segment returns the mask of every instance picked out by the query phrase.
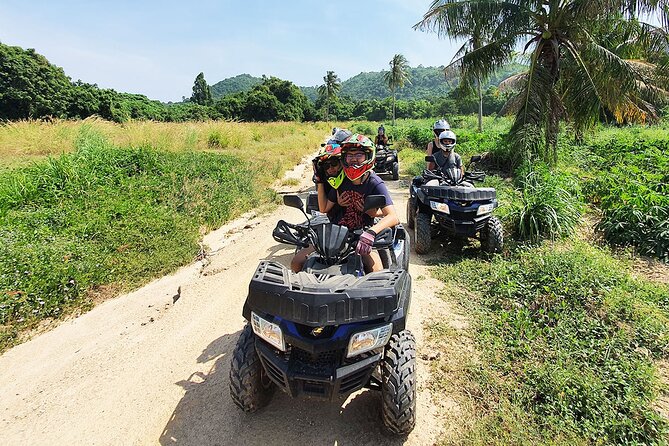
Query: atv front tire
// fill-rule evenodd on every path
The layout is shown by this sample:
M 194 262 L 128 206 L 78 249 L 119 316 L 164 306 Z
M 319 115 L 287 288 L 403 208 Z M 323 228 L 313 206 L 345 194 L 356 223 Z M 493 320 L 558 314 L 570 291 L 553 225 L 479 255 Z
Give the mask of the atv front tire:
M 419 254 L 426 254 L 429 250 L 431 243 L 431 221 L 432 217 L 431 214 L 420 212 L 416 214 L 415 221 L 415 251 Z
M 500 221 L 497 217 L 491 216 L 486 224 L 480 232 L 481 247 L 485 252 L 492 253 L 501 253 L 503 246 L 503 228 Z
M 386 432 L 395 435 L 407 435 L 415 428 L 416 397 L 416 353 L 415 338 L 409 330 L 404 330 L 392 336 L 384 351 L 384 357 L 381 364 L 382 383 L 381 387 L 382 405 L 382 418 Z
M 392 179 L 394 180 L 398 180 L 399 178 L 399 164 L 397 161 L 393 163 L 392 168 Z
M 229 387 L 231 396 L 235 404 L 246 412 L 254 412 L 268 404 L 276 388 L 274 384 L 266 374 L 263 368 L 255 348 L 255 336 L 249 322 L 247 323 L 239 338 L 232 355 Z
M 407 227 L 410 229 L 414 229 L 415 223 L 416 213 L 415 198 L 408 197 L 410 198 L 407 201 L 407 217 L 406 215 Z

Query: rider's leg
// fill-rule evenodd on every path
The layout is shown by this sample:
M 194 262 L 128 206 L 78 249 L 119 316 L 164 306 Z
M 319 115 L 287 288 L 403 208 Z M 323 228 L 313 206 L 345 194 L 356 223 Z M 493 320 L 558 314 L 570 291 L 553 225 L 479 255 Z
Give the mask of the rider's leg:
M 366 272 L 371 272 L 382 271 L 383 267 L 382 261 L 377 251 L 373 250 L 369 255 L 363 255 L 362 258 Z
M 296 273 L 301 271 L 308 256 L 310 254 L 315 251 L 313 246 L 309 246 L 298 251 L 291 261 L 291 267 L 292 271 Z

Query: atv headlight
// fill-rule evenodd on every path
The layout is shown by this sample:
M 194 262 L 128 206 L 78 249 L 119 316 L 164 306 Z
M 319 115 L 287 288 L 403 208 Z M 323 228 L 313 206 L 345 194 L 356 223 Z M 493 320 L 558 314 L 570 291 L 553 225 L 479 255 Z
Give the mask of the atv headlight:
M 483 215 L 491 212 L 495 209 L 494 203 L 489 203 L 491 204 L 480 205 L 478 208 L 477 212 L 477 216 Z
M 386 345 L 392 334 L 392 322 L 390 324 L 370 330 L 356 333 L 352 335 L 348 345 L 346 358 L 349 358 L 357 355 Z
M 432 209 L 441 212 L 448 214 L 450 214 L 450 210 L 448 204 L 434 201 L 430 201 L 430 205 Z
M 282 351 L 285 351 L 285 344 L 281 329 L 278 325 L 268 321 L 262 318 L 255 313 L 251 312 L 252 327 L 255 334 L 264 340 L 276 347 Z

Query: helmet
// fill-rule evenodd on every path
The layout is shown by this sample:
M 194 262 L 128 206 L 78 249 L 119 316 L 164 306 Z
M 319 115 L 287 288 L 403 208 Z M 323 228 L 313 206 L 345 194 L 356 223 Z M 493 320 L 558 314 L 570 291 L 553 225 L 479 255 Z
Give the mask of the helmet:
M 349 131 L 345 129 L 341 129 L 337 128 L 337 130 L 332 136 L 328 143 L 333 143 L 340 144 L 349 137 L 353 134 Z
M 332 135 L 334 135 L 339 129 L 338 127 L 334 127 L 332 130 L 331 136 Z
M 375 160 L 375 144 L 367 137 L 360 134 L 353 134 L 342 142 L 342 160 L 344 167 L 343 171 L 350 180 L 355 180 L 361 177 L 364 173 L 373 168 Z M 365 153 L 365 159 L 364 161 L 349 165 L 346 160 L 346 154 L 351 151 L 361 151 Z
M 445 131 L 446 130 L 450 130 L 450 126 L 448 122 L 443 119 L 441 119 L 436 121 L 433 125 L 433 131 L 435 135 L 435 136 L 439 136 L 441 132 Z
M 455 147 L 457 140 L 455 133 L 449 130 L 447 130 L 440 133 L 439 138 L 439 146 L 442 150 L 447 151 L 451 151 Z M 452 140 L 452 143 L 447 143 L 448 140 Z
M 342 152 L 341 146 L 338 144 L 328 144 L 323 147 L 317 156 L 318 163 L 328 160 L 332 158 L 340 159 Z M 342 183 L 345 175 L 342 168 L 337 175 L 327 178 L 328 183 L 334 188 L 337 189 Z M 327 169 L 321 167 L 320 170 L 324 175 L 322 176 L 327 176 Z
M 385 129 L 383 125 L 382 124 L 379 128 L 378 126 L 378 134 L 380 135 L 384 135 L 385 133 Z

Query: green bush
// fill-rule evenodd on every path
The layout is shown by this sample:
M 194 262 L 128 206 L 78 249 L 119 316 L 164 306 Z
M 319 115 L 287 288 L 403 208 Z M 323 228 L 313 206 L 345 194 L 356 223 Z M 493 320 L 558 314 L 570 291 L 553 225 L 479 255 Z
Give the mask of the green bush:
M 583 206 L 580 200 L 580 190 L 577 182 L 568 174 L 551 170 L 543 165 L 532 166 L 528 164 L 519 174 L 519 184 L 522 190 L 520 205 L 513 217 L 519 238 L 525 240 L 536 242 L 543 238 L 554 239 L 570 235 L 580 219 Z
M 591 154 L 591 178 L 586 184 L 586 191 L 591 200 L 602 209 L 602 219 L 598 227 L 611 244 L 637 247 L 639 253 L 656 257 L 669 263 L 669 132 L 665 129 L 650 129 L 630 128 L 616 131 L 608 130 L 602 132 L 590 141 L 584 148 Z

